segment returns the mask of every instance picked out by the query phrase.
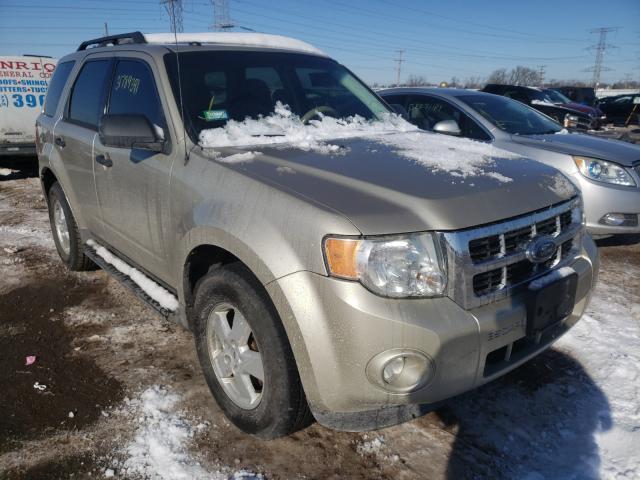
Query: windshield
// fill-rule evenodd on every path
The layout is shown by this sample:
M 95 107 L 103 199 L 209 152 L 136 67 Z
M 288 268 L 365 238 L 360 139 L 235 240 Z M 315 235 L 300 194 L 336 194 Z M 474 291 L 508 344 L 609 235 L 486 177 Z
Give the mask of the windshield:
M 565 104 L 572 103 L 572 101 L 561 93 L 555 90 L 551 89 L 545 89 L 544 92 L 552 101 L 554 103 L 561 104 Z
M 555 133 L 561 131 L 562 127 L 557 123 L 539 112 L 519 102 L 500 96 L 486 94 L 484 95 L 470 95 L 456 97 L 460 100 L 476 111 L 495 126 L 504 131 L 511 134 L 522 135 L 529 135 Z
M 248 118 L 257 118 L 271 115 L 277 102 L 290 106 L 290 110 L 304 121 L 318 119 L 320 115 L 341 118 L 357 115 L 367 120 L 380 119 L 383 114 L 389 113 L 389 108 L 358 79 L 344 67 L 331 59 L 310 55 L 273 52 L 238 51 L 192 51 L 180 53 L 181 83 L 186 124 L 192 139 L 197 139 L 202 130 L 223 127 L 230 120 L 242 121 Z M 172 53 L 165 55 L 165 62 L 175 97 L 179 100 L 176 55 Z

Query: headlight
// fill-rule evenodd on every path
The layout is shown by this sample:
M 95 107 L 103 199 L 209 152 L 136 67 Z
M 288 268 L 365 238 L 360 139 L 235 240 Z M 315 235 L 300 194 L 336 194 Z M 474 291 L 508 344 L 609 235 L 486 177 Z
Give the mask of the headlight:
M 564 120 L 563 124 L 565 128 L 574 128 L 578 126 L 579 121 L 579 117 L 575 115 L 570 114 L 566 114 L 564 118 Z
M 385 297 L 430 297 L 442 295 L 446 285 L 446 276 L 442 258 L 434 237 L 431 233 L 421 233 L 408 235 L 361 238 L 326 237 L 324 243 L 324 252 L 328 270 L 331 276 L 358 281 L 372 292 Z
M 581 174 L 587 178 L 600 182 L 632 187 L 636 185 L 633 179 L 623 167 L 613 163 L 593 158 L 577 156 L 573 156 L 574 161 L 578 168 Z

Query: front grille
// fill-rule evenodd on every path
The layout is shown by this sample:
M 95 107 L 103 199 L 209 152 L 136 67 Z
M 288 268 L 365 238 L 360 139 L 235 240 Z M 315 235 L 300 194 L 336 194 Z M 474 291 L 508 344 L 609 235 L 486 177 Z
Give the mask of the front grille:
M 578 237 L 582 232 L 582 215 L 579 200 L 575 199 L 526 215 L 490 225 L 463 231 L 443 234 L 446 246 L 449 272 L 449 296 L 465 307 L 470 308 L 494 301 L 525 285 L 534 278 L 569 262 L 578 252 L 580 242 Z M 554 255 L 543 263 L 534 263 L 527 257 L 526 250 L 527 246 L 532 239 L 539 236 L 547 236 L 552 238 L 557 247 Z
M 634 167 L 637 174 L 640 179 L 640 164 L 638 164 Z

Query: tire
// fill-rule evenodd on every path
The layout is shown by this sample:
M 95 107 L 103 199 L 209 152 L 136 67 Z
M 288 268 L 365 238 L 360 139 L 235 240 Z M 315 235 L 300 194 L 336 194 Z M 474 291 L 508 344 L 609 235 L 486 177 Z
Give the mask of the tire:
M 48 194 L 48 208 L 52 234 L 56 248 L 61 259 L 70 270 L 75 271 L 85 271 L 95 269 L 95 265 L 88 257 L 84 255 L 82 242 L 77 225 L 63 191 L 59 183 L 55 182 L 51 187 Z M 64 232 L 66 224 L 66 234 Z
M 197 353 L 207 383 L 216 401 L 230 421 L 244 432 L 263 438 L 275 438 L 289 434 L 309 425 L 312 419 L 288 339 L 276 310 L 262 286 L 245 266 L 239 263 L 233 263 L 210 271 L 197 283 L 193 313 L 193 323 Z M 256 359 L 261 360 L 262 370 L 256 367 Z

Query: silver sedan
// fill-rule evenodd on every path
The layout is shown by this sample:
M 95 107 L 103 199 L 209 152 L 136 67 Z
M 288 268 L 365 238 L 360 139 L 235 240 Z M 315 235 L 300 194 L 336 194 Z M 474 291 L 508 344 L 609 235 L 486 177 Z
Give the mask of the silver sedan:
M 423 129 L 437 133 L 460 136 L 491 143 L 498 147 L 553 166 L 565 173 L 582 190 L 585 207 L 587 227 L 593 236 L 604 236 L 627 233 L 640 233 L 640 146 L 614 140 L 600 138 L 586 134 L 570 132 L 548 117 L 521 103 L 505 97 L 470 90 L 429 88 L 394 88 L 376 92 L 398 111 L 403 112 L 411 122 Z

